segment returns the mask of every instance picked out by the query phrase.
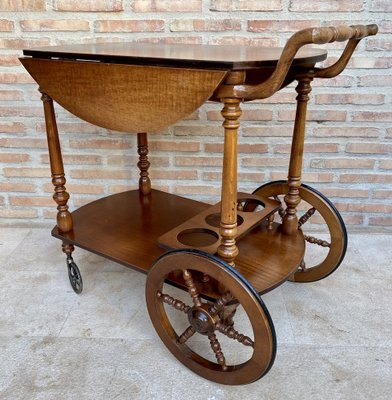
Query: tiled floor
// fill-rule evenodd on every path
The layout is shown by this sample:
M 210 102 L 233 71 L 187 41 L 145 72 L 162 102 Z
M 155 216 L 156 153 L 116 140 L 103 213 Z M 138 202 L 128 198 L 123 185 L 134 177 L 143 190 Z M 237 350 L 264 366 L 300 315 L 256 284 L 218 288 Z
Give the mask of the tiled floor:
M 145 276 L 78 249 L 74 254 L 83 276 L 85 288 L 81 295 L 76 295 L 69 285 L 64 258 L 57 240 L 51 238 L 48 229 L 0 229 L 0 399 L 14 400 L 47 399 L 106 399 L 193 399 L 214 400 L 229 399 L 260 400 L 317 399 L 390 400 L 392 391 L 392 236 L 372 235 L 351 235 L 347 255 L 341 267 L 326 280 L 310 284 L 285 284 L 263 297 L 274 321 L 278 339 L 278 352 L 274 366 L 264 378 L 252 384 L 238 387 L 218 385 L 202 379 L 185 368 L 168 352 L 155 333 L 146 311 L 144 296 Z

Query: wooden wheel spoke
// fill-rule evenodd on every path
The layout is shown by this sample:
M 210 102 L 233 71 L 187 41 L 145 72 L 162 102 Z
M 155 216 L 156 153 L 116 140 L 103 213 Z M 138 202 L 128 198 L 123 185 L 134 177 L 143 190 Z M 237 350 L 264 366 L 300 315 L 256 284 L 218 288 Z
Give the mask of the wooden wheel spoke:
M 227 291 L 217 300 L 216 300 L 214 304 L 210 307 L 209 312 L 210 315 L 213 316 L 217 315 L 225 306 L 229 301 L 233 300 L 234 297 L 233 296 L 229 291 Z
M 216 325 L 217 330 L 223 334 L 231 339 L 236 340 L 245 346 L 249 346 L 253 348 L 254 347 L 254 343 L 252 339 L 245 335 L 240 333 L 231 326 L 225 324 L 219 321 Z
M 191 307 L 186 305 L 185 303 L 180 300 L 174 298 L 169 295 L 159 292 L 158 291 L 157 296 L 162 299 L 163 302 L 171 306 L 176 309 L 185 313 L 188 313 Z
M 324 240 L 320 239 L 317 238 L 312 236 L 304 235 L 304 239 L 308 242 L 312 244 L 316 244 L 322 247 L 330 247 L 331 245 L 330 243 Z
M 298 222 L 298 228 L 302 226 L 304 224 L 313 216 L 316 211 L 316 209 L 315 207 L 311 207 L 304 215 L 302 215 Z
M 202 303 L 197 289 L 193 280 L 192 275 L 187 269 L 183 269 L 183 277 L 185 281 L 185 283 L 188 289 L 188 292 L 192 298 L 193 302 L 196 307 L 201 307 Z
M 225 357 L 222 351 L 221 346 L 219 341 L 214 333 L 213 333 L 208 336 L 208 339 L 209 337 L 211 347 L 214 352 L 216 358 L 218 362 L 221 366 L 223 370 L 227 369 Z
M 184 344 L 189 338 L 193 336 L 193 335 L 196 331 L 195 330 L 192 326 L 190 326 L 178 337 L 177 342 L 180 344 Z

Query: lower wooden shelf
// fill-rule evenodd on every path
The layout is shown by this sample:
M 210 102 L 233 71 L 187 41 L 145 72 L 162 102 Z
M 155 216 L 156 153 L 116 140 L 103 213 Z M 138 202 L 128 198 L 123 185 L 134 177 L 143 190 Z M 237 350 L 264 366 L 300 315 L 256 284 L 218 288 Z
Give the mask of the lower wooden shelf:
M 156 258 L 166 251 L 158 246 L 158 238 L 166 232 L 210 207 L 211 205 L 155 190 L 148 196 L 142 196 L 135 190 L 109 196 L 93 202 L 81 207 L 72 213 L 74 226 L 72 231 L 67 233 L 60 232 L 56 226 L 52 231 L 52 235 L 66 242 L 100 255 L 126 266 L 147 273 Z M 294 236 L 288 236 L 280 233 L 280 225 L 274 224 L 273 230 L 267 230 L 263 222 L 238 241 L 240 255 L 236 258 L 236 268 L 251 284 L 260 294 L 264 293 L 276 287 L 285 281 L 296 269 L 303 257 L 305 249 L 305 244 L 301 230 Z

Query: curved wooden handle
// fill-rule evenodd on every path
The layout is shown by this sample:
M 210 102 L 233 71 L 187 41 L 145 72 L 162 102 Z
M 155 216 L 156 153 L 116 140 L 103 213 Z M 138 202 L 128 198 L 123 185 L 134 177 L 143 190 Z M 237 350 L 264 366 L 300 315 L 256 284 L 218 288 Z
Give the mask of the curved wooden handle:
M 333 66 L 323 69 L 317 69 L 314 76 L 329 78 L 337 75 L 342 72 L 350 58 L 356 46 L 362 38 L 376 34 L 378 30 L 378 26 L 374 24 L 370 25 L 360 25 L 331 27 L 309 28 L 296 32 L 287 42 L 283 50 L 280 58 L 272 75 L 265 81 L 258 85 L 235 85 L 232 94 L 237 97 L 247 100 L 267 98 L 274 94 L 282 85 L 294 58 L 300 48 L 308 44 L 323 44 L 338 41 L 349 41 L 340 59 Z M 220 97 L 225 97 L 223 92 L 219 93 Z

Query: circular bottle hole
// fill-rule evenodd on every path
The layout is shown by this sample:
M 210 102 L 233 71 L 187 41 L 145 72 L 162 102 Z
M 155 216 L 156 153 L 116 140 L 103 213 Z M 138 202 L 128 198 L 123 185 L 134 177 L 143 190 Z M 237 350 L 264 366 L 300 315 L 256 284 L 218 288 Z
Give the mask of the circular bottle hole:
M 209 246 L 215 243 L 219 238 L 218 234 L 211 230 L 203 228 L 193 228 L 191 229 L 187 229 L 178 233 L 177 240 L 181 243 L 187 246 L 196 247 L 202 247 Z
M 262 211 L 265 207 L 265 204 L 260 200 L 249 198 L 250 199 L 245 198 L 241 198 L 237 203 L 238 210 L 239 210 L 243 212 L 258 212 Z
M 206 223 L 211 226 L 219 228 L 220 226 L 220 219 L 221 221 L 220 213 L 209 214 L 205 219 Z M 240 226 L 243 222 L 244 221 L 242 217 L 239 215 L 237 215 L 237 226 Z

